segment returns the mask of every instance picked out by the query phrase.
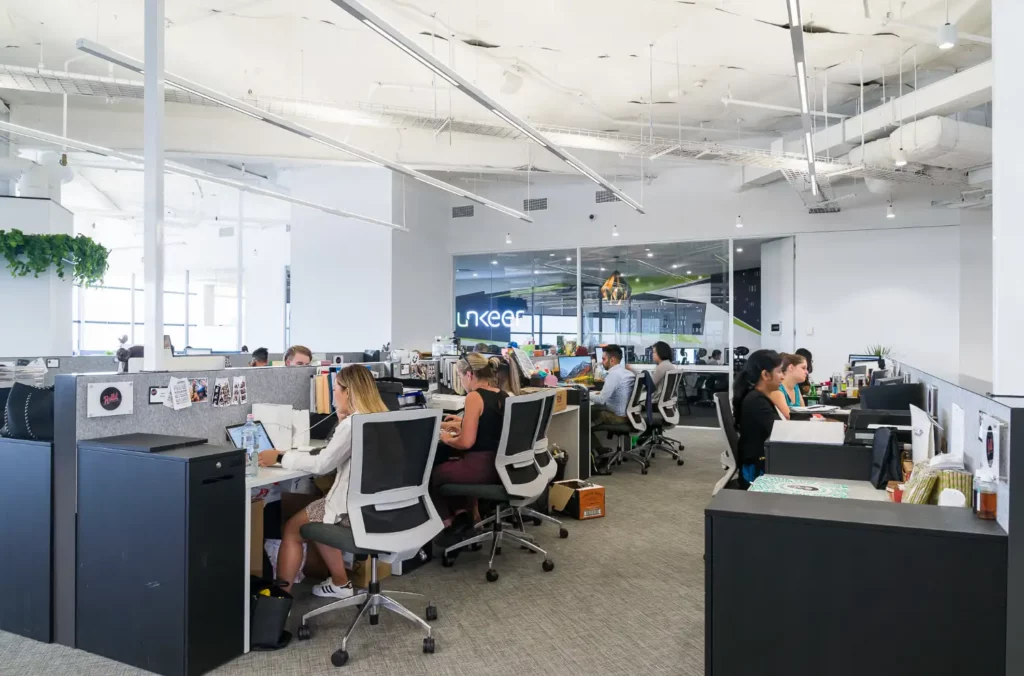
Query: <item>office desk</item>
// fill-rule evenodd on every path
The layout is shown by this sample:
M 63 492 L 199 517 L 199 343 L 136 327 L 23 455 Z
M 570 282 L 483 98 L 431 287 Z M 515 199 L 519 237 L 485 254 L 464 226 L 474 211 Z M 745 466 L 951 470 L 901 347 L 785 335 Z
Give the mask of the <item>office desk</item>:
M 291 470 L 280 467 L 261 467 L 257 476 L 246 476 L 246 485 L 244 511 L 245 529 L 244 579 L 246 591 L 243 612 L 243 652 L 247 654 L 250 650 L 250 600 L 249 587 L 251 563 L 251 540 L 252 532 L 251 493 L 252 489 L 311 476 L 308 472 L 297 470 Z
M 1008 536 L 995 522 L 978 520 L 968 509 L 850 499 L 830 499 L 722 490 L 705 510 L 705 675 L 710 676 L 749 676 L 753 674 L 827 674 L 831 676 L 864 676 L 868 674 L 1005 674 Z
M 877 489 L 868 481 L 857 481 L 830 479 L 815 477 L 809 477 L 791 476 L 780 477 L 780 475 L 765 475 L 782 478 L 795 479 L 807 478 L 819 483 L 844 485 L 848 487 L 847 499 L 858 500 L 891 502 L 886 490 L 881 490 Z
M 873 447 L 860 445 L 805 443 L 769 441 L 765 445 L 765 473 L 770 474 L 851 481 L 868 481 L 871 476 L 873 456 Z
M 826 419 L 847 423 L 852 412 L 848 409 L 839 409 L 831 411 L 815 411 L 809 412 L 801 411 L 797 411 L 790 409 L 790 420 L 803 421 L 811 420 L 815 415 L 819 415 Z

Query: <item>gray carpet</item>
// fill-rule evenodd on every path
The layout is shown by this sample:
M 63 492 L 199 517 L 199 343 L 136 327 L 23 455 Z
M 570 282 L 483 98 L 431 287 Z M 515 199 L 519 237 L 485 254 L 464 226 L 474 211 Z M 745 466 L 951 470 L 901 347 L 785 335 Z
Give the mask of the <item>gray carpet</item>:
M 438 648 L 434 655 L 422 655 L 420 631 L 396 615 L 383 614 L 379 626 L 360 625 L 349 645 L 350 663 L 340 671 L 332 667 L 329 660 L 355 610 L 325 615 L 313 621 L 313 639 L 273 653 L 250 653 L 214 671 L 214 675 L 274 675 L 347 673 L 386 675 L 521 676 L 525 674 L 686 676 L 703 674 L 704 619 L 703 510 L 709 501 L 711 488 L 721 475 L 718 458 L 723 440 L 720 431 L 684 430 L 679 435 L 687 445 L 683 468 L 662 454 L 645 477 L 635 464 L 621 466 L 613 476 L 598 478 L 607 488 L 607 517 L 586 522 L 566 521 L 571 537 L 561 541 L 551 525 L 537 529 L 539 543 L 557 561 L 554 572 L 541 572 L 541 557 L 507 546 L 495 564 L 502 577 L 495 583 L 485 582 L 486 552 L 465 552 L 451 569 L 432 563 L 408 576 L 387 579 L 382 586 L 430 594 L 439 608 L 440 617 L 433 625 Z M 147 673 L 80 651 L 40 643 L 0 632 L 0 673 L 26 675 L 61 673 L 66 676 L 134 676 Z M 300 592 L 291 622 L 294 626 L 300 612 L 321 602 Z

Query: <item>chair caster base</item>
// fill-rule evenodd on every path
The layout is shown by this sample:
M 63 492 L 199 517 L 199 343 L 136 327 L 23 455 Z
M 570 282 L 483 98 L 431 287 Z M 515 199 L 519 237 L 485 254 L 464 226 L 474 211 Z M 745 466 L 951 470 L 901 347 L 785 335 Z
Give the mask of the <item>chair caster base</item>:
M 423 653 L 428 654 L 433 654 L 435 651 L 435 642 L 433 637 L 428 637 L 423 639 Z
M 442 557 L 442 566 L 447 568 L 449 567 L 453 567 L 455 562 L 455 555 L 447 554 Z
M 535 517 L 532 519 L 533 525 L 538 526 L 542 525 L 542 521 L 539 517 Z
M 345 665 L 349 659 L 349 655 L 347 651 L 343 649 L 339 649 L 332 654 L 331 659 L 333 666 L 337 667 L 341 667 Z
M 549 572 L 553 570 L 555 566 L 553 560 L 547 559 L 542 563 L 542 568 L 544 572 Z
M 438 614 L 436 606 L 432 605 L 427 605 L 425 613 L 425 617 L 427 621 L 434 621 L 438 618 Z
M 380 615 L 370 615 L 369 618 L 369 624 L 373 626 L 375 626 L 379 624 Z
M 493 569 L 489 569 L 486 573 L 486 578 L 488 582 L 494 582 L 498 580 L 499 574 L 497 570 Z
M 559 536 L 561 539 L 565 539 L 569 537 L 569 531 L 565 528 L 560 528 L 559 532 Z
M 676 461 L 678 466 L 683 466 L 684 464 L 684 460 L 680 459 Z
M 311 637 L 311 631 L 309 625 L 300 624 L 297 631 L 297 638 L 301 641 L 309 640 Z
M 646 475 L 649 473 L 647 467 L 643 467 L 645 468 L 642 468 L 641 473 L 642 475 Z

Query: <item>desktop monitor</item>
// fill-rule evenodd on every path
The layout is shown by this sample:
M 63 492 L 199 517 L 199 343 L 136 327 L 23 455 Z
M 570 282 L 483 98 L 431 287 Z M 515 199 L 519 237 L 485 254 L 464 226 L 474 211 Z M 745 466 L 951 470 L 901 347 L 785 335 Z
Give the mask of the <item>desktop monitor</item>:
M 558 358 L 559 372 L 559 379 L 563 382 L 573 383 L 574 382 L 584 382 L 593 379 L 593 370 L 591 356 L 573 356 L 569 357 L 563 356 Z
M 927 409 L 925 384 L 919 383 L 908 384 L 904 383 L 882 386 L 878 385 L 862 389 L 860 395 L 862 409 L 873 410 L 883 410 L 896 411 L 908 410 L 911 404 L 925 410 Z
M 261 422 L 256 421 L 255 425 L 257 429 L 256 436 L 257 450 L 261 451 L 273 449 L 274 447 L 264 426 Z M 228 440 L 232 443 L 235 448 L 243 449 L 242 442 L 242 430 L 245 424 L 239 424 L 226 427 Z

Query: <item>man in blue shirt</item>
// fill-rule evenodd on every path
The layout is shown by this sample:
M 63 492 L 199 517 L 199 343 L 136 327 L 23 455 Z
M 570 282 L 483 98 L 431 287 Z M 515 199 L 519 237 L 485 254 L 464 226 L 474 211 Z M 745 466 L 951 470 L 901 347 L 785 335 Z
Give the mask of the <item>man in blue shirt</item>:
M 632 394 L 635 377 L 622 363 L 623 352 L 618 346 L 610 345 L 603 349 L 602 364 L 607 372 L 602 390 L 592 395 L 591 420 L 592 428 L 601 425 L 630 424 L 625 414 Z M 592 432 L 592 453 L 597 456 L 605 455 L 610 452 L 599 442 L 596 432 Z

